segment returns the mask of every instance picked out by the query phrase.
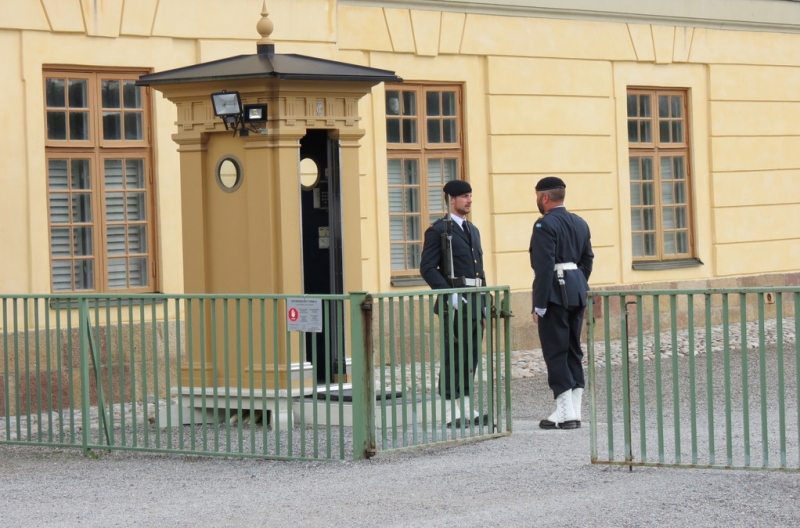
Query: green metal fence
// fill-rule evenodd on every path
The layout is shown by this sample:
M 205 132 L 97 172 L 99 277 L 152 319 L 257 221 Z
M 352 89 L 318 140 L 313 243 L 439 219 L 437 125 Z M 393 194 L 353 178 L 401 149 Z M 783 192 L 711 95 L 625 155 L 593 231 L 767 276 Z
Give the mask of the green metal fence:
M 403 296 L 379 296 L 377 311 L 368 293 L 343 295 L 292 296 L 288 295 L 8 295 L 0 296 L 0 444 L 79 447 L 86 453 L 97 450 L 120 450 L 284 459 L 356 459 L 372 456 L 377 450 L 442 441 L 442 436 L 412 433 L 419 427 L 432 433 L 432 422 L 411 420 L 422 385 L 390 384 L 391 393 L 376 390 L 376 380 L 396 379 L 385 372 L 421 372 L 406 348 L 422 341 L 421 332 L 437 335 L 438 324 L 423 307 L 428 326 L 402 330 L 405 341 L 397 341 L 390 330 L 378 337 L 374 328 L 403 329 L 403 323 L 387 316 L 374 325 L 375 313 L 390 305 L 392 313 L 403 314 L 407 306 Z M 294 302 L 311 312 L 310 328 L 293 326 L 290 310 Z M 493 361 L 507 363 L 508 334 L 500 347 L 486 344 Z M 509 332 L 502 311 L 490 305 L 492 324 L 501 324 Z M 489 427 L 462 430 L 460 438 L 491 434 Z M 397 441 L 376 446 L 376 435 L 390 435 Z M 387 411 L 404 417 L 392 422 L 382 419 Z M 393 354 L 373 348 L 392 342 Z M 495 419 L 509 415 L 504 409 L 492 412 Z M 439 349 L 429 349 L 427 358 L 437 358 Z M 507 402 L 508 392 L 492 402 Z M 432 305 L 419 294 L 417 303 Z M 486 331 L 497 341 L 496 331 Z M 492 381 L 492 391 L 502 386 Z
M 775 288 L 638 291 L 597 291 L 590 294 L 594 309 L 588 318 L 588 347 L 591 423 L 591 455 L 593 463 L 657 466 L 800 470 L 800 367 L 800 346 L 797 341 L 800 288 Z

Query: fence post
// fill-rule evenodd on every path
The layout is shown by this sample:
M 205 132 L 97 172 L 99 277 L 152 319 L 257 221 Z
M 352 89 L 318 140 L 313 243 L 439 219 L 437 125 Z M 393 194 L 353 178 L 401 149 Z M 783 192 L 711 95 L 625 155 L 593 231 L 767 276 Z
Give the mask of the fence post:
M 91 331 L 88 307 L 88 300 L 82 297 L 78 299 L 79 319 L 80 372 L 81 386 L 81 405 L 82 427 L 82 449 L 85 456 L 89 456 L 91 451 L 89 447 L 91 430 L 90 429 L 90 406 L 91 402 L 90 397 L 89 350 L 89 332 Z
M 353 379 L 352 388 L 353 418 L 353 459 L 358 460 L 370 458 L 376 454 L 374 369 L 372 353 L 372 298 L 367 292 L 351 292 L 349 296 L 350 308 L 352 348 L 351 350 Z

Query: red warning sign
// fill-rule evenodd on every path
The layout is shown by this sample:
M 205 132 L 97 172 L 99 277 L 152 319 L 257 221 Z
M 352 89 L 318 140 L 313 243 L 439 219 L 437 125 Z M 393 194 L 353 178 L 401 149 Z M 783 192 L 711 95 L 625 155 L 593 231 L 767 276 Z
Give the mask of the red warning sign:
M 291 322 L 295 322 L 298 321 L 299 317 L 299 312 L 296 308 L 292 307 L 288 310 L 288 317 Z

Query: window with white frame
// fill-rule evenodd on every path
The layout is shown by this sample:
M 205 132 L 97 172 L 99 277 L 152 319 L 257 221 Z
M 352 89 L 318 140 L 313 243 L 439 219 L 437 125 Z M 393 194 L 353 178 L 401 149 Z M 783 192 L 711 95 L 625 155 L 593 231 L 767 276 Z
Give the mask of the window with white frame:
M 137 78 L 146 71 L 94 71 L 62 69 L 44 70 L 46 173 L 49 208 L 51 282 L 52 292 L 88 291 L 93 292 L 154 292 L 156 288 L 154 201 L 150 128 L 150 104 L 144 88 L 134 85 Z
M 460 85 L 403 83 L 399 85 L 387 85 L 385 102 L 387 142 L 391 267 L 393 276 L 418 275 L 424 232 L 428 225 L 443 215 L 446 209 L 442 188 L 446 182 L 463 177 L 462 89 Z

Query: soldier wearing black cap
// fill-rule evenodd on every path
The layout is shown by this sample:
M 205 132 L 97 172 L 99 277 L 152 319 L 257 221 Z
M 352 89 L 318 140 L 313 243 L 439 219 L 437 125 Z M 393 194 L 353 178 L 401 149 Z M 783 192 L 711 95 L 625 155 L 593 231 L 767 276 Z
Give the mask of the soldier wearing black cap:
M 420 273 L 429 286 L 434 289 L 481 287 L 485 285 L 485 275 L 483 267 L 483 255 L 479 230 L 465 219 L 472 205 L 472 188 L 468 182 L 461 180 L 447 182 L 443 189 L 449 204 L 449 213 L 429 226 L 425 233 L 420 265 Z M 469 399 L 476 365 L 478 366 L 484 303 L 483 295 L 469 294 L 452 294 L 445 303 L 441 311 L 437 300 L 435 311 L 443 316 L 441 327 L 445 328 L 445 344 L 441 356 L 443 360 L 439 378 L 439 394 L 447 400 L 445 407 L 445 420 L 447 424 L 461 425 L 460 414 L 471 415 L 473 423 L 478 423 L 483 419 Z M 452 316 L 452 344 L 449 320 Z
M 539 336 L 548 373 L 548 383 L 556 400 L 556 411 L 540 423 L 542 429 L 571 429 L 580 427 L 582 394 L 585 384 L 582 362 L 583 354 L 580 345 L 581 328 L 589 289 L 588 280 L 592 270 L 594 256 L 592 251 L 589 227 L 583 219 L 567 211 L 563 204 L 566 185 L 559 177 L 544 177 L 536 184 L 537 207 L 543 216 L 535 221 L 529 249 L 531 265 L 534 271 L 533 294 L 533 321 L 537 323 Z

